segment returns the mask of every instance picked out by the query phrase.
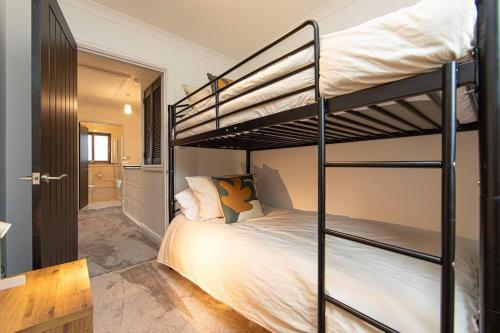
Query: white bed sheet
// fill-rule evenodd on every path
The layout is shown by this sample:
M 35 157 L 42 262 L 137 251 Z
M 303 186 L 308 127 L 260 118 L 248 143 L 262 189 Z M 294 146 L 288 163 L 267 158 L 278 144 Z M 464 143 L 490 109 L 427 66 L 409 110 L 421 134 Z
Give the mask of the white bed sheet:
M 226 224 L 220 219 L 203 222 L 188 220 L 181 215 L 177 216 L 168 228 L 160 249 L 158 261 L 174 269 L 213 296 L 255 322 L 274 332 L 316 332 L 317 276 L 317 222 L 315 213 L 292 210 L 267 208 L 265 216 L 235 224 Z M 402 332 L 439 332 L 440 267 L 436 265 L 340 239 L 328 237 L 327 243 L 326 288 L 328 294 Z M 440 238 L 438 233 L 373 221 L 354 219 L 342 216 L 327 216 L 327 226 L 333 229 L 438 255 Z M 478 314 L 478 267 L 477 242 L 458 238 L 456 258 L 456 283 L 455 322 L 456 332 L 478 332 L 476 321 Z M 374 328 L 328 304 L 327 309 L 327 324 L 329 332 L 372 332 Z
M 321 36 L 320 65 L 320 92 L 323 97 L 331 98 L 385 83 L 394 81 L 436 69 L 446 62 L 454 60 L 464 60 L 470 58 L 474 45 L 474 33 L 477 14 L 474 0 L 423 0 L 412 6 L 342 31 Z M 267 68 L 221 92 L 219 101 L 224 101 L 240 93 L 261 85 L 263 83 L 300 68 L 313 62 L 313 49 L 309 48 L 301 51 Z M 287 79 L 251 93 L 222 105 L 219 111 L 221 116 L 236 110 L 281 94 L 313 84 L 313 69 L 295 74 Z M 259 117 L 287 110 L 314 102 L 314 93 L 313 89 L 298 96 L 293 96 L 244 111 L 221 119 L 220 126 L 227 126 Z M 215 128 L 215 122 L 194 126 L 215 117 L 215 108 L 179 124 L 175 127 L 178 132 L 192 127 L 192 129 L 179 133 L 177 137 L 182 138 L 207 131 Z M 476 116 L 468 105 L 467 97 L 462 94 L 459 98 L 458 119 L 462 124 L 477 120 Z M 210 107 L 215 103 L 213 98 L 201 103 L 194 108 L 193 112 Z

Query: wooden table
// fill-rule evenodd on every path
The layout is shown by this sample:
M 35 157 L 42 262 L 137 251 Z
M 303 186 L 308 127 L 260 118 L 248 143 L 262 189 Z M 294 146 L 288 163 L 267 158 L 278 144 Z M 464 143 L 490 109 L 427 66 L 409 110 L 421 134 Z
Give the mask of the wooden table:
M 26 273 L 26 285 L 0 291 L 0 332 L 4 333 L 11 332 L 22 332 L 81 333 L 93 332 L 93 310 L 92 295 L 86 260 L 86 259 L 50 267 Z

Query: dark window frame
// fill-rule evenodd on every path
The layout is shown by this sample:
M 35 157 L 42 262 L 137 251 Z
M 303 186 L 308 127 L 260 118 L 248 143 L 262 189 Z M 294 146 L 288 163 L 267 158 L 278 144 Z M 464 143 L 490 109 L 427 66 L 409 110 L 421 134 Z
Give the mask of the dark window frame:
M 112 151 L 111 142 L 112 136 L 110 133 L 90 132 L 89 131 L 88 136 L 92 138 L 92 148 L 90 152 L 89 151 L 89 155 L 91 155 L 91 159 L 89 161 L 90 164 L 112 164 L 111 157 L 111 149 Z M 96 161 L 94 160 L 95 142 L 94 137 L 97 136 L 107 136 L 108 138 L 108 157 L 107 161 Z

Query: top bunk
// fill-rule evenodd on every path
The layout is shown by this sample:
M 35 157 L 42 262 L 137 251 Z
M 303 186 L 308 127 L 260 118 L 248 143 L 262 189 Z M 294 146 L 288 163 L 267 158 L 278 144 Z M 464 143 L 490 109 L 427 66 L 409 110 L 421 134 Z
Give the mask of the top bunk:
M 461 131 L 477 129 L 478 110 L 476 92 L 476 56 L 474 50 L 477 11 L 474 0 L 424 0 L 414 5 L 343 31 L 320 37 L 317 22 L 307 21 L 290 32 L 247 58 L 169 107 L 169 141 L 172 146 L 182 146 L 250 150 L 259 150 L 316 145 L 318 140 L 318 112 L 321 102 L 326 106 L 326 143 L 338 143 L 441 133 L 442 86 L 447 79 L 443 66 L 447 63 L 457 60 L 457 129 Z M 312 38 L 287 52 L 233 80 L 227 78 L 278 45 L 297 41 L 295 37 L 307 29 L 312 31 Z

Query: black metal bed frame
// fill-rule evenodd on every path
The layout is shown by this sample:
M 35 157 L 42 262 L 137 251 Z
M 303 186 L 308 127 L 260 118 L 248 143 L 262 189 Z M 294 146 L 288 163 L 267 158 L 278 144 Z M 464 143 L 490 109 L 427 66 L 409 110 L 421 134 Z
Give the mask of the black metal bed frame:
M 479 129 L 481 199 L 480 231 L 481 268 L 480 272 L 481 332 L 500 332 L 500 288 L 495 287 L 500 278 L 500 139 L 498 40 L 498 0 L 477 0 L 478 15 L 476 55 L 474 61 L 458 64 L 452 61 L 435 71 L 330 99 L 322 98 L 319 91 L 319 64 L 320 54 L 319 27 L 315 21 L 307 21 L 272 43 L 253 54 L 184 98 L 168 107 L 168 201 L 169 221 L 175 216 L 174 186 L 175 182 L 175 146 L 246 150 L 246 172 L 251 173 L 251 151 L 318 145 L 318 332 L 325 332 L 325 307 L 330 303 L 385 332 L 397 331 L 325 293 L 325 244 L 327 235 L 340 238 L 429 262 L 441 266 L 441 332 L 454 332 L 455 198 L 455 159 L 457 131 Z M 328 229 L 325 222 L 326 168 L 348 168 L 441 168 L 441 257 Z M 325 144 L 433 134 L 442 133 L 442 158 L 436 161 L 379 161 L 327 162 Z M 231 112 L 233 114 L 305 91 L 314 89 L 315 103 L 225 127 L 220 127 L 220 120 L 230 114 L 219 115 L 221 105 L 302 71 L 314 67 L 315 85 L 269 99 Z M 218 100 L 221 92 L 256 73 L 308 47 L 314 47 L 314 61 L 310 64 L 225 100 Z M 218 88 L 217 81 L 307 27 L 313 29 L 313 40 L 250 72 L 222 89 Z M 479 119 L 477 123 L 462 125 L 457 122 L 456 115 L 457 88 L 464 86 L 475 92 L 468 94 Z M 213 118 L 195 126 L 215 121 L 215 129 L 183 138 L 177 138 L 178 134 L 193 128 L 192 126 L 176 132 L 176 125 L 204 112 L 214 112 Z M 425 94 L 441 112 L 441 120 L 434 119 L 414 106 L 406 99 Z M 191 105 L 185 104 L 186 100 L 211 84 L 215 85 L 215 92 Z M 191 115 L 186 115 L 190 108 L 210 98 L 215 98 L 214 104 Z M 396 114 L 379 105 L 388 101 L 394 101 L 406 111 Z M 353 111 L 365 106 L 369 112 Z M 442 99 L 438 94 L 442 90 Z

